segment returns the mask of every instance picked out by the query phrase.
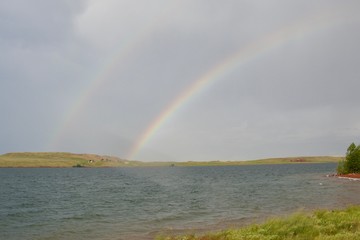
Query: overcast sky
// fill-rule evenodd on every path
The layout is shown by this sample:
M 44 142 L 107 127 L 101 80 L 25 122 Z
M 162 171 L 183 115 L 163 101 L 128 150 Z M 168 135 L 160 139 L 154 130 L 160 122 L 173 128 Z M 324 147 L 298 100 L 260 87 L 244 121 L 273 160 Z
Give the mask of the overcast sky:
M 104 154 L 146 161 L 231 160 L 242 160 L 269 157 L 323 155 L 343 155 L 351 142 L 360 143 L 360 2 L 356 0 L 292 0 L 262 0 L 178 0 L 57 0 L 1 0 L 0 5 L 0 153 L 24 151 L 59 151 Z M 152 122 L 181 94 L 198 79 L 235 54 L 262 41 L 266 47 L 250 58 L 243 57 L 243 62 L 230 67 L 209 84 L 193 94 L 160 125 L 134 155 L 128 155 Z M 287 36 L 271 45 L 269 36 L 287 30 Z

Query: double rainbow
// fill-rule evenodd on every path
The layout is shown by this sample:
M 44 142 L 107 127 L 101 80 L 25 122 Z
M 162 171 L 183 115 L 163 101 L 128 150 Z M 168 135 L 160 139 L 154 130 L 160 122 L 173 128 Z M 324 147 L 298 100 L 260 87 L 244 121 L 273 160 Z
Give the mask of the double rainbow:
M 243 64 L 248 63 L 270 52 L 274 49 L 286 44 L 294 40 L 300 39 L 323 30 L 355 20 L 351 15 L 345 15 L 350 10 L 347 8 L 323 12 L 311 17 L 306 18 L 299 22 L 288 26 L 264 36 L 257 40 L 240 49 L 235 53 L 220 61 L 206 72 L 197 78 L 165 107 L 160 113 L 147 127 L 136 140 L 126 156 L 127 159 L 134 159 L 140 151 L 150 140 L 163 125 L 183 106 L 192 99 L 192 97 L 208 88 L 217 81 L 225 80 L 226 75 L 240 68 Z M 53 139 L 50 143 L 50 148 L 55 148 L 66 130 L 71 124 L 81 110 L 87 103 L 96 90 L 105 83 L 119 62 L 125 59 L 133 53 L 134 49 L 142 45 L 151 34 L 154 28 L 162 19 L 157 19 L 135 38 L 128 39 L 127 43 L 121 46 L 109 60 L 90 83 L 79 96 L 76 102 L 64 115 L 64 116 L 55 132 Z

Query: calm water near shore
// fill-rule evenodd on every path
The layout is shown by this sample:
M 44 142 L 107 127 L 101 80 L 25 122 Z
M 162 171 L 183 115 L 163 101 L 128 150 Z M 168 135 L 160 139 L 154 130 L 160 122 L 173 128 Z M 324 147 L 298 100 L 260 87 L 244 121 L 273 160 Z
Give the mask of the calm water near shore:
M 360 204 L 360 182 L 326 177 L 327 174 L 334 173 L 337 164 L 301 164 L 297 165 L 272 165 L 209 167 L 170 167 L 148 168 L 63 168 L 56 169 L 42 168 L 15 169 L 7 168 L 0 169 L 0 239 L 151 239 L 161 232 L 180 233 L 188 229 L 203 230 L 224 228 L 230 226 L 239 226 L 269 216 L 286 214 L 300 209 L 329 208 L 338 208 L 353 204 Z

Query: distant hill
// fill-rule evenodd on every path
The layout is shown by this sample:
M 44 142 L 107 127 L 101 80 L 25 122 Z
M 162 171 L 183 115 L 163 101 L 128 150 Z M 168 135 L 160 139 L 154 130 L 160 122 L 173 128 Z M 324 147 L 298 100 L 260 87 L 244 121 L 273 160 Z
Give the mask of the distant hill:
M 309 156 L 307 157 L 294 157 L 274 158 L 270 158 L 254 160 L 236 161 L 219 161 L 221 160 L 215 161 L 202 162 L 192 161 L 184 162 L 170 163 L 176 166 L 219 166 L 246 165 L 250 165 L 273 164 L 290 164 L 313 163 L 337 163 L 341 160 L 343 160 L 343 157 L 327 156 Z
M 102 155 L 90 154 L 80 154 L 61 152 L 21 152 L 17 153 L 8 153 L 0 156 L 0 167 L 72 167 L 79 166 L 86 167 L 114 167 L 131 165 L 134 166 L 139 164 L 139 162 L 133 161 L 129 161 L 118 158 L 118 157 Z
M 324 156 L 302 157 L 272 158 L 246 161 L 214 161 L 200 162 L 196 161 L 178 162 L 150 162 L 130 161 L 112 156 L 89 154 L 80 154 L 61 152 L 18 152 L 16 153 L 9 153 L 0 155 L 0 167 L 129 167 L 164 166 L 221 166 L 244 165 L 269 164 L 288 164 L 311 163 L 315 163 L 338 162 L 344 158 L 342 157 Z

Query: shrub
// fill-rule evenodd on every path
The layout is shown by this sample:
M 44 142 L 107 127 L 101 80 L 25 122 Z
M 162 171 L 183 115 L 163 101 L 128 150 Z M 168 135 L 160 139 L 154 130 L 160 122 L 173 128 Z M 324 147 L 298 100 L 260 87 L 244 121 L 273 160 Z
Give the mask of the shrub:
M 79 164 L 77 164 L 72 167 L 78 167 L 76 168 L 84 167 L 84 166 L 78 163 Z
M 347 150 L 346 157 L 344 161 L 339 162 L 337 169 L 338 174 L 358 173 L 360 173 L 360 145 L 356 146 L 353 142 L 348 148 Z
M 347 174 L 350 172 L 347 172 L 347 170 L 345 166 L 345 161 L 343 160 L 341 161 L 339 161 L 337 168 L 337 173 L 341 175 L 342 174 Z

